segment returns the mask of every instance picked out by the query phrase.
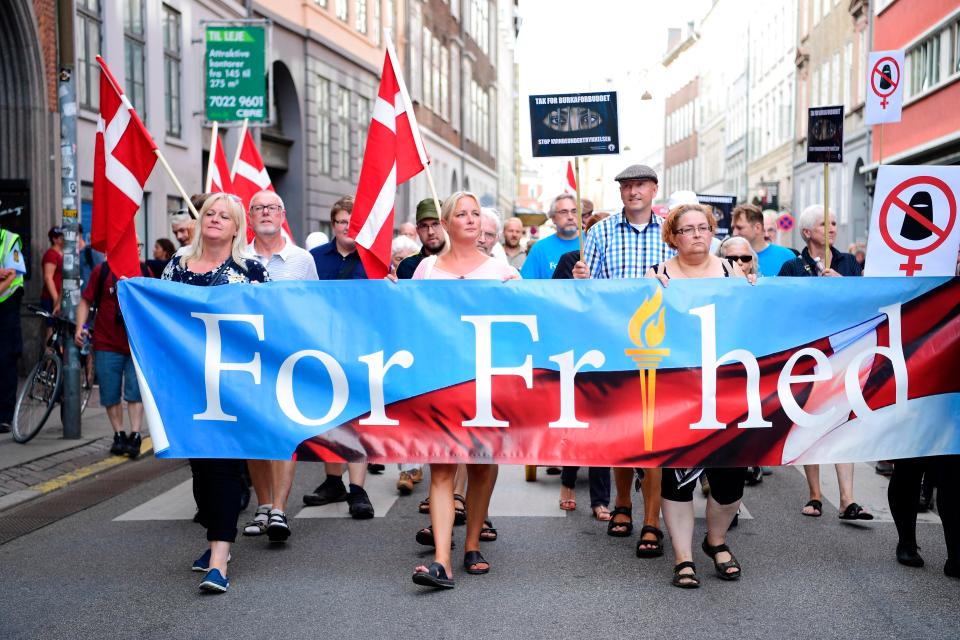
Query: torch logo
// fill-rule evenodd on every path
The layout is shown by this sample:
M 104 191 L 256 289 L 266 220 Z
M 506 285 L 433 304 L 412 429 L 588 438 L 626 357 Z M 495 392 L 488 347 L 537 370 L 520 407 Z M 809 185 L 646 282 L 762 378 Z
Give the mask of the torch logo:
M 662 304 L 662 289 L 658 286 L 652 298 L 646 298 L 633 315 L 628 325 L 629 338 L 638 348 L 625 349 L 625 354 L 631 357 L 638 367 L 640 378 L 644 450 L 650 452 L 653 448 L 653 437 L 656 385 L 656 369 L 662 359 L 670 354 L 670 349 L 658 348 L 665 336 L 666 328 L 664 316 L 665 310 Z

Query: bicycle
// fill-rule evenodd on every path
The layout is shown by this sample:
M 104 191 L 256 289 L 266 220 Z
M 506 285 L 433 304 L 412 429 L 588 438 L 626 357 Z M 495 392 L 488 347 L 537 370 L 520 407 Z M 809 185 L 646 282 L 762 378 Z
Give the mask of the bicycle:
M 44 425 L 56 403 L 61 402 L 62 414 L 63 357 L 66 341 L 73 339 L 75 323 L 61 316 L 55 315 L 37 306 L 27 305 L 28 309 L 36 315 L 53 321 L 53 330 L 43 349 L 39 360 L 28 375 L 27 380 L 17 397 L 11 431 L 14 440 L 19 443 L 26 443 L 37 435 Z M 82 354 L 80 411 L 82 416 L 91 396 L 94 378 L 91 354 Z

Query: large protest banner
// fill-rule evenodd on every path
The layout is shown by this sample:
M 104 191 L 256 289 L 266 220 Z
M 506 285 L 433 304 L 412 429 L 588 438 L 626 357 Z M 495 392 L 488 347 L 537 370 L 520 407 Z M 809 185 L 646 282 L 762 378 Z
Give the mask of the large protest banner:
M 654 280 L 576 281 L 283 282 L 205 288 L 138 278 L 120 283 L 120 298 L 157 456 L 301 459 L 539 464 L 669 466 L 824 463 L 960 453 L 960 278 L 873 278 L 869 283 L 855 278 L 761 279 L 754 287 L 741 280 L 674 281 L 664 290 Z

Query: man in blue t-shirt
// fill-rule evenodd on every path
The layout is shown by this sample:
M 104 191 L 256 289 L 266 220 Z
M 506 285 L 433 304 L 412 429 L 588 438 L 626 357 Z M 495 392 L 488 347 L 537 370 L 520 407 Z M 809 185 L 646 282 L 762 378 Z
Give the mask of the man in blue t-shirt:
M 569 194 L 563 194 L 556 197 L 551 205 L 549 214 L 556 228 L 556 234 L 538 240 L 531 249 L 521 269 L 521 275 L 523 279 L 551 279 L 560 259 L 565 253 L 575 250 L 579 250 L 579 242 L 578 238 L 580 230 L 575 199 Z
M 734 208 L 732 215 L 733 235 L 744 237 L 749 242 L 759 258 L 759 271 L 765 277 L 776 276 L 783 264 L 795 258 L 795 254 L 789 248 L 766 242 L 764 230 L 764 217 L 759 207 L 749 204 L 743 204 Z

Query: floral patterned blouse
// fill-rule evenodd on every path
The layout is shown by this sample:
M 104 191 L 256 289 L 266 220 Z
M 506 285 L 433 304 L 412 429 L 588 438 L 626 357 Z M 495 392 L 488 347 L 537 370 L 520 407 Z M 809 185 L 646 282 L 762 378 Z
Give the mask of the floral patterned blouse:
M 168 264 L 164 270 L 161 279 L 199 286 L 213 286 L 238 283 L 265 282 L 270 281 L 269 275 L 261 263 L 253 259 L 244 259 L 241 266 L 229 256 L 226 261 L 213 270 L 203 273 L 197 273 L 184 268 L 180 265 L 181 256 L 175 256 Z

